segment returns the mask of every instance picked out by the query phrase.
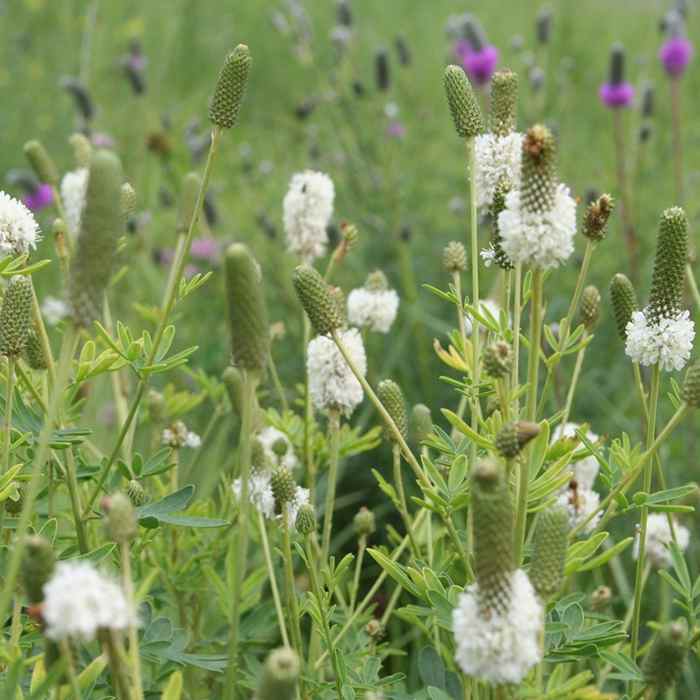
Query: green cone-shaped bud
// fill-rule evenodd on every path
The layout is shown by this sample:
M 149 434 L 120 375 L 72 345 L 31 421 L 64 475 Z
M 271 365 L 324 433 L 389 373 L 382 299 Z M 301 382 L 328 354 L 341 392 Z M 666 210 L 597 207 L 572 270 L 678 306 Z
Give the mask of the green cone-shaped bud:
M 507 195 L 510 190 L 511 186 L 507 179 L 501 178 L 496 186 L 490 211 L 492 223 L 492 236 L 491 243 L 494 255 L 493 260 L 501 269 L 510 270 L 515 267 L 505 252 L 502 247 L 502 240 L 499 229 L 498 220 L 500 214 L 505 208 Z
M 682 396 L 685 402 L 691 407 L 696 408 L 700 408 L 700 361 L 696 359 L 688 368 L 686 372 L 682 389 Z
M 280 466 L 273 471 L 270 483 L 275 500 L 276 511 L 281 512 L 284 505 L 291 502 L 294 499 L 296 491 L 296 484 L 293 476 L 290 470 L 284 466 Z
M 600 318 L 601 296 L 597 288 L 593 285 L 589 285 L 583 289 L 580 304 L 580 314 L 581 320 L 588 332 L 591 332 L 597 324 Z
M 30 604 L 35 605 L 43 601 L 43 588 L 53 574 L 55 566 L 55 555 L 50 543 L 43 537 L 35 535 L 27 537 L 21 565 L 21 581 Z
M 25 276 L 13 276 L 6 287 L 0 310 L 0 355 L 15 357 L 21 354 L 26 345 L 32 322 L 32 286 L 30 278 Z
M 196 206 L 197 199 L 201 186 L 201 177 L 195 172 L 189 172 L 183 179 L 178 211 L 176 226 L 176 233 L 183 235 L 187 233 L 191 221 L 194 215 Z
M 132 505 L 137 508 L 145 504 L 148 499 L 146 492 L 142 484 L 138 481 L 133 479 L 128 482 L 127 489 L 127 494 Z
M 53 160 L 42 143 L 36 140 L 30 140 L 24 146 L 24 153 L 35 175 L 41 183 L 46 183 L 54 187 L 59 184 L 59 172 Z
M 539 596 L 546 601 L 558 592 L 563 582 L 569 530 L 569 517 L 566 508 L 559 506 L 555 506 L 540 513 L 537 522 L 534 538 L 534 550 L 529 572 L 529 578 Z
M 659 632 L 644 660 L 643 671 L 646 683 L 652 686 L 660 695 L 673 686 L 679 678 L 683 670 L 688 650 L 688 632 L 686 619 L 680 618 L 675 621 L 667 623 Z
M 89 167 L 93 151 L 91 142 L 83 133 L 73 133 L 68 140 L 73 150 L 73 154 L 76 166 L 79 168 L 85 168 Z
M 364 285 L 365 289 L 372 291 L 386 291 L 389 287 L 388 281 L 383 271 L 379 270 L 376 270 L 369 274 Z
M 584 217 L 582 229 L 582 234 L 591 240 L 597 242 L 603 239 L 606 234 L 605 230 L 610 216 L 614 208 L 614 199 L 608 194 L 602 194 L 595 200 L 588 205 Z
M 555 159 L 556 151 L 554 137 L 548 128 L 539 124 L 530 128 L 525 134 L 522 147 L 521 199 L 524 210 L 530 213 L 540 213 L 550 210 L 553 205 L 556 187 L 556 174 Z
M 483 459 L 476 464 L 472 477 L 472 498 L 474 541 L 474 571 L 478 587 L 481 606 L 484 611 L 494 610 L 502 613 L 506 610 L 510 601 L 512 573 L 514 569 L 514 540 L 513 529 L 514 523 L 513 508 L 510 492 L 501 466 L 496 459 Z
M 498 136 L 506 136 L 515 130 L 517 114 L 518 84 L 518 75 L 507 69 L 494 73 L 491 82 L 491 131 Z
M 682 208 L 676 207 L 666 210 L 661 214 L 650 296 L 649 312 L 651 320 L 655 321 L 675 315 L 681 308 L 688 245 L 687 218 Z
M 319 334 L 327 334 L 341 327 L 342 321 L 337 305 L 329 291 L 329 286 L 315 268 L 304 265 L 296 268 L 293 280 L 294 286 L 301 303 L 308 316 L 315 331 Z
M 617 330 L 620 337 L 624 342 L 627 335 L 626 327 L 630 320 L 633 313 L 638 307 L 636 294 L 633 286 L 628 277 L 621 273 L 617 273 L 612 279 L 610 285 L 610 297 Z
M 539 435 L 540 431 L 540 427 L 537 423 L 526 421 L 516 421 L 504 425 L 496 436 L 495 445 L 497 450 L 504 458 L 509 459 L 515 458 L 530 441 Z
M 239 44 L 226 58 L 217 82 L 209 111 L 210 121 L 220 128 L 230 129 L 236 124 L 241 104 L 246 90 L 250 68 L 252 60 L 247 45 Z
M 28 332 L 25 346 L 23 352 L 23 356 L 29 367 L 34 370 L 46 370 L 48 366 L 47 359 L 44 353 L 44 350 L 39 337 L 34 328 L 30 328 Z
M 305 504 L 299 507 L 295 523 L 295 528 L 302 536 L 306 536 L 315 532 L 317 526 L 315 513 L 313 507 L 309 504 Z
M 358 511 L 354 517 L 353 523 L 355 532 L 358 537 L 370 537 L 376 530 L 376 522 L 374 513 L 363 505 Z
M 467 254 L 465 246 L 460 242 L 452 241 L 444 248 L 443 255 L 443 265 L 445 270 L 451 274 L 464 272 L 467 268 Z
M 472 138 L 484 131 L 483 117 L 471 84 L 463 69 L 455 65 L 450 65 L 445 69 L 444 78 L 444 84 L 448 102 L 457 133 L 461 138 Z
M 81 220 L 81 227 L 70 269 L 69 294 L 75 322 L 84 327 L 102 319 L 102 310 L 105 290 L 112 274 L 118 240 L 125 230 L 121 207 L 122 166 L 117 156 L 108 151 L 100 150 L 93 154 L 91 158 L 85 205 Z
M 105 523 L 107 532 L 110 538 L 115 542 L 119 544 L 126 543 L 135 537 L 138 531 L 137 517 L 132 502 L 128 496 L 119 492 L 109 495 L 102 500 L 102 508 L 106 515 Z
M 259 686 L 255 696 L 255 700 L 293 700 L 296 695 L 296 689 L 300 671 L 300 663 L 296 652 L 287 646 L 271 652 L 264 664 Z
M 397 383 L 389 379 L 380 382 L 377 388 L 377 396 L 396 425 L 403 438 L 407 440 L 408 432 L 408 420 L 405 400 L 401 389 Z M 387 436 L 390 440 L 396 441 L 391 431 L 387 430 Z
M 123 183 L 121 189 L 121 206 L 122 214 L 125 219 L 127 219 L 136 211 L 137 198 L 135 190 L 130 183 Z
M 260 268 L 246 245 L 235 243 L 226 250 L 226 283 L 228 303 L 228 311 L 234 364 L 243 369 L 262 372 L 268 363 L 270 338 L 267 310 L 265 302 Z
M 485 347 L 483 357 L 483 365 L 485 373 L 496 380 L 506 376 L 510 373 L 512 366 L 512 351 L 510 345 L 503 341 L 497 341 Z
M 431 434 L 433 430 L 433 424 L 431 412 L 428 406 L 420 403 L 413 406 L 411 413 L 410 425 L 412 438 L 416 443 L 420 443 L 427 439 Z
M 346 254 L 356 247 L 359 241 L 359 232 L 357 228 L 354 224 L 347 222 L 341 222 L 341 233 L 343 240 Z

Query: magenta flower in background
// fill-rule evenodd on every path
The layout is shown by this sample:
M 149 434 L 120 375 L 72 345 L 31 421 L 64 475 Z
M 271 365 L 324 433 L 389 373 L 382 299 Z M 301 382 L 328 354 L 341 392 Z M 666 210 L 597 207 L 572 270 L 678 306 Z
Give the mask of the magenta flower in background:
M 610 109 L 616 109 L 628 107 L 633 101 L 635 94 L 634 87 L 624 79 L 624 64 L 625 58 L 624 49 L 621 44 L 614 44 L 611 50 L 610 63 L 610 74 L 609 81 L 601 85 L 599 92 L 599 96 L 603 104 Z
M 400 139 L 406 134 L 406 130 L 403 124 L 397 121 L 391 121 L 387 127 L 387 133 L 390 137 Z
M 479 86 L 483 86 L 489 83 L 498 63 L 499 57 L 499 50 L 494 46 L 486 43 L 477 49 L 467 40 L 463 39 L 458 41 L 455 47 L 455 52 L 471 81 Z
M 26 207 L 32 211 L 38 211 L 52 204 L 53 202 L 53 191 L 51 186 L 45 183 L 41 183 L 31 192 L 24 196 L 22 200 Z
M 115 144 L 114 139 L 110 135 L 103 132 L 96 132 L 92 135 L 91 140 L 93 145 L 98 148 L 105 148 L 109 149 L 113 148 Z
M 205 237 L 192 240 L 191 251 L 192 257 L 214 263 L 218 261 L 220 253 L 220 246 L 217 240 L 212 237 Z
M 659 52 L 659 57 L 668 75 L 674 78 L 678 77 L 682 75 L 693 56 L 693 46 L 690 40 L 683 36 L 673 36 L 666 40 Z

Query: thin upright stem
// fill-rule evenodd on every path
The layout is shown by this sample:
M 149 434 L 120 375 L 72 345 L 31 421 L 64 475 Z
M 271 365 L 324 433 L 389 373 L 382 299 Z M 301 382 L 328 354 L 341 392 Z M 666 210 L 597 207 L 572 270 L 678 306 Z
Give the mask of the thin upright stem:
M 297 653 L 303 667 L 304 653 L 300 625 L 300 621 L 293 565 L 290 532 L 290 526 L 287 514 L 284 513 L 282 519 L 283 553 L 285 577 L 286 591 L 292 642 L 292 646 Z M 300 694 L 302 698 L 304 697 L 302 677 L 299 681 L 300 689 Z
M 568 422 L 574 397 L 581 371 L 586 349 L 585 345 L 578 350 L 575 364 L 568 391 L 561 424 L 564 425 Z M 588 336 L 588 332 L 584 331 L 582 341 L 586 340 Z
M 570 302 L 566 316 L 560 325 L 559 330 L 559 345 L 560 351 L 563 349 L 571 329 L 573 320 L 578 309 L 585 281 L 586 280 L 595 244 L 591 239 L 587 239 L 584 256 L 580 266 L 575 289 Z
M 135 700 L 143 700 L 143 692 L 140 657 L 137 627 L 133 620 L 128 629 L 129 653 L 131 664 L 132 677 Z M 120 543 L 121 565 L 122 583 L 127 603 L 135 614 L 136 610 L 136 603 L 134 593 L 131 565 L 130 550 L 130 546 L 128 540 Z
M 51 347 L 36 293 L 33 283 L 30 276 L 30 281 L 32 281 L 32 314 L 36 332 L 41 346 L 42 352 L 47 364 L 47 373 L 49 381 L 49 388 L 54 384 L 56 371 L 55 364 Z
M 7 390 L 5 404 L 5 414 L 3 420 L 3 440 L 1 470 L 0 474 L 4 474 L 10 469 L 10 455 L 12 424 L 13 406 L 13 402 L 15 390 L 15 366 L 16 360 L 14 355 L 7 356 L 7 371 L 6 384 Z
M 65 468 L 66 484 L 68 489 L 74 520 L 79 549 L 82 555 L 88 552 L 87 540 L 84 523 L 81 517 L 80 492 L 77 477 L 77 469 L 74 455 L 71 448 L 66 449 Z
M 271 556 L 265 521 L 263 514 L 258 510 L 258 520 L 259 528 L 268 575 L 280 631 L 284 645 L 290 647 L 289 638 L 287 632 L 282 605 Z
M 322 563 L 326 563 L 329 556 L 336 488 L 339 456 L 340 413 L 336 410 L 330 410 L 328 416 L 329 465 L 325 504 L 321 556 Z
M 515 396 L 513 412 L 515 418 L 517 419 L 519 415 L 519 401 L 517 391 L 519 384 L 519 359 L 520 337 L 521 313 L 522 277 L 522 263 L 517 263 L 515 267 L 514 283 L 513 322 L 513 360 L 511 384 Z
M 367 539 L 365 535 L 359 537 L 358 546 L 358 553 L 356 559 L 353 580 L 350 595 L 349 607 L 351 611 L 354 610 L 358 592 L 361 572 L 367 543 Z
M 69 644 L 67 639 L 64 639 L 59 642 L 59 648 L 62 656 L 65 662 L 65 672 L 68 679 L 72 697 L 76 700 L 81 700 L 82 697 L 78 680 L 76 674 L 72 655 Z
M 679 206 L 683 206 L 684 198 L 683 165 L 682 131 L 681 126 L 681 97 L 680 86 L 681 82 L 679 77 L 675 77 L 671 79 L 671 100 L 672 122 L 673 151 L 674 157 L 674 178 L 676 202 Z
M 415 557 L 420 553 L 413 533 L 412 523 L 408 509 L 403 481 L 401 466 L 401 452 L 398 444 L 392 446 L 394 485 L 396 489 L 399 501 L 400 514 L 402 519 L 411 543 L 411 547 Z

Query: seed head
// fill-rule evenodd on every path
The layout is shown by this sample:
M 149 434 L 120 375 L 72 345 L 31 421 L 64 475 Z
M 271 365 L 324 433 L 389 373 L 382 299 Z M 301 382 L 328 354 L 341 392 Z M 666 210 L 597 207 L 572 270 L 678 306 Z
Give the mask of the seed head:
M 317 526 L 314 508 L 309 504 L 304 504 L 300 506 L 297 515 L 295 525 L 296 530 L 303 536 L 309 535 L 315 531 Z
M 485 348 L 483 356 L 483 364 L 485 373 L 493 379 L 499 379 L 508 375 L 512 367 L 512 351 L 510 345 L 503 341 L 496 341 Z
M 564 577 L 564 566 L 566 557 L 569 527 L 569 515 L 567 509 L 561 506 L 554 506 L 540 513 L 537 523 L 534 538 L 534 550 L 529 573 L 529 577 L 538 595 L 545 601 L 557 593 L 561 587 Z
M 620 338 L 624 341 L 627 335 L 626 327 L 630 320 L 634 311 L 638 308 L 636 293 L 630 280 L 623 273 L 617 273 L 612 279 L 610 285 L 610 296 L 616 325 Z
M 280 466 L 273 471 L 270 483 L 275 500 L 276 511 L 281 512 L 284 505 L 290 502 L 294 499 L 296 490 L 296 484 L 293 476 L 290 470 L 284 466 Z
M 356 514 L 353 521 L 355 533 L 359 537 L 370 537 L 376 530 L 375 514 L 363 505 Z
M 601 294 L 594 285 L 590 285 L 583 289 L 580 305 L 580 312 L 581 320 L 588 332 L 592 331 L 599 321 L 600 316 Z
M 502 239 L 500 234 L 498 221 L 500 213 L 506 208 L 506 197 L 511 188 L 511 185 L 506 178 L 501 178 L 494 189 L 493 200 L 490 209 L 492 224 L 492 237 L 491 242 L 493 250 L 495 263 L 502 269 L 507 270 L 513 269 L 514 265 L 505 252 L 502 247 Z
M 389 379 L 380 382 L 377 388 L 377 396 L 396 425 L 402 437 L 406 440 L 408 433 L 408 420 L 405 400 L 400 387 L 397 383 Z M 387 436 L 394 443 L 396 440 L 392 433 L 387 428 Z
M 287 646 L 273 651 L 267 658 L 264 665 L 261 679 L 254 700 L 291 700 L 295 697 L 297 684 L 300 672 L 300 663 L 296 652 Z
M 556 150 L 554 137 L 548 128 L 539 124 L 532 127 L 526 132 L 523 142 L 521 179 L 522 183 L 521 197 L 524 210 L 530 213 L 540 213 L 550 210 L 553 205 L 556 187 L 556 175 L 555 160 Z
M 6 287 L 0 310 L 0 355 L 5 355 L 9 357 L 16 357 L 21 354 L 26 346 L 28 337 L 32 322 L 31 316 L 32 308 L 32 286 L 30 278 L 25 276 L 13 276 Z
M 128 482 L 127 489 L 127 494 L 131 503 L 135 507 L 139 507 L 145 504 L 148 499 L 146 492 L 142 484 L 138 481 L 133 479 Z
M 69 137 L 69 143 L 73 150 L 73 154 L 75 162 L 77 168 L 87 168 L 89 167 L 92 155 L 92 145 L 89 139 L 82 133 L 76 132 Z
M 491 121 L 491 131 L 498 136 L 506 136 L 514 131 L 516 126 L 518 90 L 518 75 L 507 69 L 494 73 L 491 82 L 491 98 L 492 102 Z
M 296 268 L 293 281 L 298 296 L 316 332 L 320 335 L 325 335 L 341 327 L 342 323 L 338 308 L 329 291 L 329 286 L 315 268 L 303 265 Z
M 682 395 L 685 402 L 690 406 L 694 408 L 700 408 L 700 361 L 697 360 L 689 366 L 686 372 L 682 390 Z
M 586 237 L 595 242 L 599 242 L 604 238 L 606 233 L 605 229 L 611 214 L 614 208 L 614 199 L 608 194 L 602 194 L 588 205 L 584 217 L 582 230 L 582 234 Z
M 130 183 L 123 183 L 121 189 L 121 207 L 123 218 L 128 219 L 135 212 L 137 201 L 136 191 Z
M 23 357 L 31 369 L 36 370 L 46 370 L 48 366 L 47 358 L 44 353 L 44 349 L 35 328 L 31 327 L 28 331 L 26 342 L 23 352 Z
M 248 47 L 240 43 L 226 58 L 217 82 L 209 111 L 210 121 L 220 128 L 230 129 L 236 124 L 241 104 L 244 97 L 247 85 L 250 67 L 252 61 Z
M 102 508 L 106 515 L 106 529 L 109 536 L 113 541 L 119 544 L 126 543 L 135 537 L 138 531 L 137 517 L 132 503 L 128 496 L 119 492 L 109 495 L 102 500 Z
M 471 84 L 463 69 L 455 65 L 451 65 L 446 68 L 444 75 L 444 82 L 448 103 L 458 136 L 465 138 L 473 138 L 484 131 L 484 121 L 475 95 Z
M 467 268 L 467 254 L 465 246 L 460 242 L 452 241 L 444 248 L 443 255 L 443 264 L 446 271 L 451 274 L 464 272 Z
M 515 458 L 531 440 L 538 436 L 540 432 L 540 427 L 537 423 L 526 421 L 517 421 L 504 425 L 496 436 L 495 443 L 496 449 L 504 458 L 509 459 Z
M 688 651 L 688 632 L 686 620 L 680 617 L 678 620 L 668 623 L 661 629 L 646 656 L 642 668 L 647 684 L 655 688 L 660 695 L 675 684 L 682 672 Z

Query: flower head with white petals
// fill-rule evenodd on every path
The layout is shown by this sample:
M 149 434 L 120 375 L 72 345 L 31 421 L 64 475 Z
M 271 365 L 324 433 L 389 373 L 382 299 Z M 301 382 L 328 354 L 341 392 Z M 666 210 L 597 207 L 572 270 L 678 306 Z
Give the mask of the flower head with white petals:
M 579 488 L 588 489 L 592 489 L 594 483 L 599 471 L 599 464 L 597 459 L 592 455 L 588 455 L 570 465 L 574 472 L 574 477 Z M 563 425 L 558 425 L 553 432 L 551 440 L 552 444 L 563 438 L 572 439 L 578 443 L 579 440 L 576 431 L 581 427 L 578 423 L 569 422 Z M 600 437 L 588 429 L 586 436 L 591 443 L 596 443 Z M 583 444 L 579 446 L 583 449 Z
M 576 204 L 567 186 L 560 184 L 555 189 L 553 205 L 548 209 L 542 212 L 527 211 L 522 205 L 520 190 L 511 190 L 506 197 L 506 208 L 499 214 L 498 223 L 502 249 L 512 262 L 529 264 L 545 269 L 554 268 L 569 258 L 574 249 L 574 238 L 576 227 Z
M 52 326 L 55 325 L 70 315 L 70 306 L 64 301 L 52 296 L 46 296 L 41 305 L 41 311 L 46 323 Z
M 3 191 L 0 191 L 0 257 L 25 254 L 35 249 L 40 237 L 39 227 L 31 211 L 19 201 Z
M 665 371 L 680 370 L 686 365 L 690 357 L 695 332 L 694 323 L 690 318 L 688 311 L 682 311 L 654 322 L 647 318 L 647 311 L 634 311 L 626 327 L 626 339 L 625 352 L 633 361 L 645 366 L 659 364 L 661 369 Z
M 249 482 L 248 498 L 251 505 L 263 515 L 266 519 L 272 519 L 275 515 L 275 498 L 271 487 L 270 472 L 256 472 L 251 475 Z M 232 483 L 232 490 L 237 500 L 240 500 L 242 492 L 242 480 L 239 478 Z
M 67 227 L 69 232 L 73 238 L 77 237 L 80 231 L 81 222 L 83 211 L 85 207 L 88 178 L 89 173 L 87 168 L 80 168 L 76 170 L 67 172 L 62 179 L 60 186 L 61 197 L 65 213 Z
M 399 304 L 399 297 L 396 291 L 388 288 L 385 276 L 380 272 L 370 275 L 367 282 L 363 287 L 352 290 L 348 296 L 347 302 L 348 320 L 351 324 L 361 327 L 366 327 L 370 330 L 383 333 L 388 333 L 396 317 Z
M 161 443 L 166 446 L 176 449 L 180 449 L 184 447 L 195 449 L 201 446 L 201 439 L 199 435 L 189 430 L 185 424 L 181 421 L 177 421 L 169 427 L 163 430 L 161 437 Z
M 572 529 L 577 527 L 588 519 L 598 508 L 600 504 L 600 496 L 594 489 L 579 487 L 576 481 L 572 481 L 568 487 L 562 490 L 557 500 L 558 505 L 565 507 L 569 514 L 569 524 Z M 594 531 L 603 513 L 599 512 L 587 523 L 584 529 L 585 534 L 589 534 Z
M 52 577 L 43 587 L 44 599 L 42 610 L 46 636 L 55 641 L 71 638 L 91 642 L 99 629 L 123 630 L 136 623 L 135 611 L 130 607 L 120 586 L 108 577 L 100 573 L 88 562 L 59 562 Z
M 672 534 L 667 515 L 662 513 L 652 513 L 648 515 L 646 537 L 646 555 L 651 565 L 657 569 L 670 567 L 672 563 L 672 558 L 669 546 L 673 540 Z M 689 545 L 690 533 L 687 528 L 674 522 L 674 529 L 676 541 L 681 551 L 685 551 Z M 639 544 L 640 536 L 638 531 L 635 540 L 633 550 L 633 556 L 636 560 L 639 555 Z
M 523 135 L 514 131 L 504 136 L 489 133 L 476 136 L 474 143 L 475 151 L 475 178 L 477 205 L 484 210 L 492 205 L 497 184 L 504 179 L 512 189 L 518 189 L 520 184 L 520 165 Z
M 349 417 L 363 398 L 362 386 L 352 372 L 332 339 L 327 336 L 320 335 L 310 341 L 307 352 L 307 367 L 309 378 L 309 391 L 315 407 L 320 410 L 338 410 Z M 354 328 L 339 331 L 340 339 L 358 370 L 364 375 L 367 368 L 366 355 L 360 332 Z
M 456 645 L 456 660 L 462 670 L 466 674 L 494 684 L 519 683 L 533 666 L 541 660 L 540 637 L 542 626 L 542 608 L 531 583 L 524 571 L 519 569 L 512 573 L 511 601 L 504 613 L 492 608 L 487 616 L 481 609 L 477 584 L 471 584 L 460 597 L 458 605 L 453 612 L 453 629 Z
M 498 323 L 500 318 L 501 306 L 495 301 L 491 299 L 484 299 L 480 301 L 479 308 L 482 316 L 488 319 L 490 315 Z M 470 314 L 464 314 L 465 330 L 467 336 L 472 336 L 474 320 Z M 486 329 L 483 325 L 479 324 L 480 328 L 485 331 Z
M 258 433 L 257 438 L 263 449 L 264 453 L 268 460 L 274 467 L 278 467 L 282 466 L 292 471 L 298 466 L 299 462 L 288 436 L 283 432 L 272 426 L 268 426 Z
M 309 264 L 319 257 L 325 254 L 328 241 L 327 230 L 332 215 L 335 192 L 332 180 L 324 173 L 308 170 L 296 174 L 292 177 L 289 188 L 283 203 L 283 219 L 288 249 L 299 257 L 304 263 Z

